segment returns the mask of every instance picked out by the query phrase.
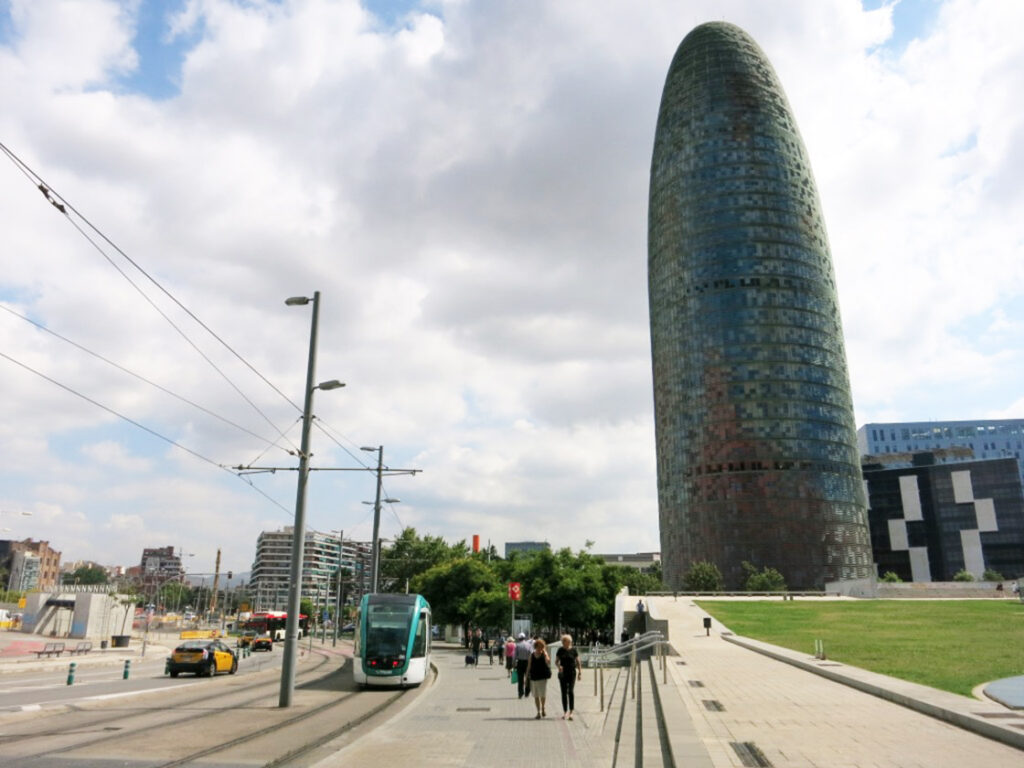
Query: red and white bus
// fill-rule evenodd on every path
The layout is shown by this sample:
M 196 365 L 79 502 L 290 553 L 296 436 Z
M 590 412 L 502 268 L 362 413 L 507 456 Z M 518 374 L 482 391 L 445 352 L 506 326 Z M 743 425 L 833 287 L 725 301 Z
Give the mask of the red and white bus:
M 240 629 L 254 631 L 259 635 L 269 634 L 275 642 L 285 640 L 287 617 L 287 612 L 279 611 L 253 612 L 249 619 L 242 623 Z M 308 616 L 304 614 L 299 614 L 299 637 L 307 636 L 309 629 L 309 623 Z

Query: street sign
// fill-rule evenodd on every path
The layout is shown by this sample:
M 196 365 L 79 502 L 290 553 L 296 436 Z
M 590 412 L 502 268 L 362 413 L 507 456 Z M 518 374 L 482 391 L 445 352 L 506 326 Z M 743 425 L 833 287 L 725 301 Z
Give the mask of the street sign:
M 510 582 L 508 589 L 509 599 L 515 601 L 521 600 L 521 582 Z

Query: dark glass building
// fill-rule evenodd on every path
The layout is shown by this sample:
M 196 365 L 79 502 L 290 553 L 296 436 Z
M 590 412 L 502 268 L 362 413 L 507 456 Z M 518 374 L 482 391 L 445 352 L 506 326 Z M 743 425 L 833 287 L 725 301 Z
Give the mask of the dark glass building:
M 890 468 L 881 463 L 865 464 L 863 468 L 869 496 L 869 519 L 872 545 L 879 577 L 891 571 L 907 582 L 951 581 L 957 572 L 965 570 L 980 581 L 989 569 L 1008 579 L 1024 577 L 1024 500 L 1017 462 L 1012 458 L 937 464 L 931 451 L 913 454 L 913 466 Z
M 781 570 L 790 588 L 821 588 L 826 581 L 869 577 L 873 572 L 864 493 L 833 268 L 822 215 L 808 157 L 780 83 L 765 55 L 745 32 L 727 23 L 711 23 L 696 28 L 680 43 L 665 82 L 654 143 L 649 201 L 649 283 L 662 559 L 666 584 L 676 589 L 693 561 L 707 560 L 719 566 L 730 588 L 742 586 L 744 561 Z

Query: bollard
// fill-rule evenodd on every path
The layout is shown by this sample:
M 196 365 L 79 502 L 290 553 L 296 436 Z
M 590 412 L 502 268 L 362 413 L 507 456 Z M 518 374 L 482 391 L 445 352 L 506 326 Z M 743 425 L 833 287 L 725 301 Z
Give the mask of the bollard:
M 170 671 L 170 661 L 171 661 L 170 657 L 166 657 L 165 662 L 164 675 L 168 675 Z
M 74 683 L 74 680 L 76 668 L 76 663 L 71 661 L 69 667 L 66 684 L 70 686 Z
M 603 666 L 599 668 L 600 684 L 600 711 L 604 713 L 604 693 Z
M 123 676 L 123 680 L 128 680 L 130 675 L 130 666 L 131 662 L 130 659 L 126 659 L 124 663 Z

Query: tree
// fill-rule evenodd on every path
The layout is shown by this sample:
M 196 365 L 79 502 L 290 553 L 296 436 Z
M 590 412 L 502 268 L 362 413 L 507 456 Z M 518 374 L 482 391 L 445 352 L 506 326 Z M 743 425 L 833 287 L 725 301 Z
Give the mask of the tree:
M 774 592 L 786 590 L 785 579 L 778 570 L 766 566 L 759 572 L 754 565 L 747 561 L 743 561 L 742 566 L 747 575 L 744 589 L 754 592 Z
M 161 586 L 157 598 L 159 604 L 166 610 L 169 608 L 176 610 L 193 603 L 193 590 L 188 584 L 177 581 L 171 581 Z
M 412 578 L 411 590 L 423 595 L 430 604 L 436 624 L 483 624 L 488 618 L 494 599 L 483 597 L 488 593 L 500 594 L 500 584 L 495 573 L 486 562 L 467 556 L 460 559 L 443 562 Z
M 463 540 L 451 545 L 447 544 L 443 538 L 427 535 L 420 537 L 412 527 L 406 527 L 399 535 L 392 545 L 381 552 L 380 573 L 380 590 L 388 592 L 405 592 L 407 586 L 416 576 L 424 573 L 439 564 L 468 556 L 469 549 Z
M 63 584 L 84 584 L 91 585 L 108 583 L 108 574 L 106 570 L 97 566 L 86 565 L 78 568 L 75 571 L 63 574 L 61 580 Z
M 706 561 L 698 561 L 693 563 L 683 576 L 683 586 L 687 591 L 702 592 L 720 592 L 723 588 L 724 580 L 719 568 L 713 563 Z

